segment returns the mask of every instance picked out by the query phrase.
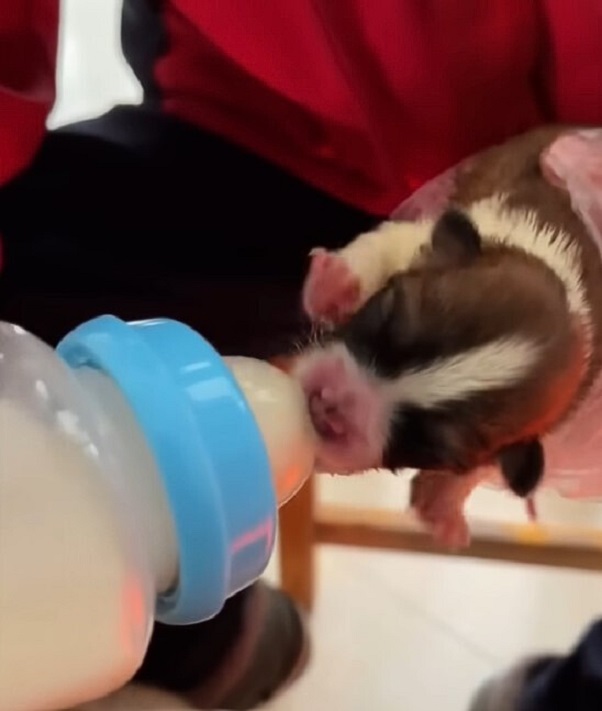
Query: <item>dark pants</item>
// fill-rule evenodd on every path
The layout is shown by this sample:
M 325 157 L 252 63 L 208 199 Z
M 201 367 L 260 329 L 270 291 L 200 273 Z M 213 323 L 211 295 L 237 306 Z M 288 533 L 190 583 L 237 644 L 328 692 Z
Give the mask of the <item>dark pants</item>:
M 254 156 L 215 137 L 140 107 L 119 107 L 99 119 L 70 126 L 50 134 L 29 171 L 0 191 L 0 230 L 5 246 L 6 268 L 0 279 L 0 318 L 15 322 L 53 344 L 79 322 L 107 312 L 128 320 L 153 317 L 170 317 L 186 322 L 211 341 L 223 353 L 268 357 L 289 348 L 303 330 L 298 298 L 309 249 L 317 245 L 338 247 L 378 220 L 337 201 Z M 142 675 L 146 681 L 184 691 L 215 670 L 240 632 L 243 592 L 233 598 L 214 620 L 168 634 L 158 625 Z M 193 666 L 178 664 L 172 638 L 187 657 L 191 647 L 195 650 Z
M 544 661 L 536 667 L 529 679 L 522 695 L 520 707 L 516 711 L 600 711 L 602 707 L 602 620 L 590 627 L 571 653 L 563 658 Z

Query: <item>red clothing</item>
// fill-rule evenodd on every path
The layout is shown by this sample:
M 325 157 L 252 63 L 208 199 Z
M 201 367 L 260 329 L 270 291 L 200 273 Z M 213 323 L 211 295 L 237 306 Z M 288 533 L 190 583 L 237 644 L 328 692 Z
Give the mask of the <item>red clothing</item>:
M 602 123 L 602 0 L 346 0 L 339 2 L 328 0 L 252 0 L 165 0 L 156 15 L 149 2 L 141 23 L 153 18 L 161 27 L 160 53 L 147 52 L 135 65 L 139 74 L 153 75 L 154 87 L 165 110 L 248 148 L 334 196 L 376 214 L 386 214 L 418 185 L 468 154 L 542 122 L 552 120 Z M 45 118 L 53 103 L 53 61 L 56 48 L 57 0 L 4 0 L 0 5 L 0 185 L 26 166 L 43 138 Z M 127 9 L 138 12 L 144 0 L 125 0 Z M 142 26 L 138 37 L 151 36 Z
M 318 187 L 369 212 L 386 215 L 415 187 L 468 154 L 550 119 L 602 123 L 602 0 L 375 0 L 301 0 L 240 2 L 236 0 L 173 0 L 165 7 L 168 52 L 155 63 L 154 75 L 166 110 L 237 142 L 271 160 Z
M 16 175 L 30 163 L 44 136 L 46 120 L 55 99 L 55 72 L 58 24 L 58 0 L 1 0 L 0 5 L 0 186 Z

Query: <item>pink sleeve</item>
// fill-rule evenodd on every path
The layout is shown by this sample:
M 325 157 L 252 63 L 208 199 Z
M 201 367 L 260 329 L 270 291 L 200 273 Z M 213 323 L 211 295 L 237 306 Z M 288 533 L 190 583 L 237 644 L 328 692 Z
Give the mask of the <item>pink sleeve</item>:
M 560 137 L 541 155 L 541 165 L 543 173 L 551 183 L 568 191 L 574 211 L 579 215 L 602 251 L 602 129 L 591 129 L 565 133 Z
M 405 200 L 392 212 L 390 219 L 400 221 L 414 221 L 431 218 L 436 218 L 447 206 L 454 192 L 458 173 L 470 165 L 472 158 L 468 158 L 441 173 L 424 184 Z
M 391 215 L 391 220 L 404 221 L 416 221 L 422 219 L 435 217 L 444 210 L 454 189 L 457 166 L 443 172 L 420 187 L 398 206 Z

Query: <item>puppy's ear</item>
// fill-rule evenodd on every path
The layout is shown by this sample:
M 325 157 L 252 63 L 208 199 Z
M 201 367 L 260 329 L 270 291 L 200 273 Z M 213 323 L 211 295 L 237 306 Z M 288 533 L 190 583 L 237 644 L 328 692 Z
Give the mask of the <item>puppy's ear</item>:
M 443 266 L 458 266 L 469 263 L 481 253 L 482 239 L 477 229 L 469 218 L 461 212 L 457 210 L 450 209 L 443 213 L 434 226 L 431 239 L 432 254 L 436 261 Z
M 544 472 L 544 453 L 542 445 L 538 438 L 530 441 L 507 446 L 499 453 L 498 457 L 501 471 L 504 479 L 511 491 L 518 496 L 527 497 L 535 491 L 542 479 Z

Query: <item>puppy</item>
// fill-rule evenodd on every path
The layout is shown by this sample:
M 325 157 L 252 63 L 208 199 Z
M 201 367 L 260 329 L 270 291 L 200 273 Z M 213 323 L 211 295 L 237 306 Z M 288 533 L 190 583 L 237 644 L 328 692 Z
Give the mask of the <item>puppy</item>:
M 296 374 L 304 388 L 320 443 L 319 464 L 327 471 L 349 473 L 376 467 L 422 469 L 413 486 L 413 505 L 442 541 L 450 545 L 466 545 L 468 537 L 461 509 L 470 491 L 496 468 L 513 493 L 528 498 L 540 484 L 546 464 L 542 439 L 568 420 L 593 389 L 602 364 L 602 257 L 585 214 L 593 184 L 602 180 L 602 140 L 598 133 L 590 143 L 595 157 L 577 195 L 567 187 L 564 168 L 580 169 L 574 145 L 563 148 L 568 128 L 553 126 L 532 131 L 482 153 L 459 167 L 440 214 L 410 222 L 385 222 L 377 230 L 361 235 L 337 254 L 315 249 L 303 294 L 305 310 L 314 322 L 329 322 L 334 327 L 297 359 Z

